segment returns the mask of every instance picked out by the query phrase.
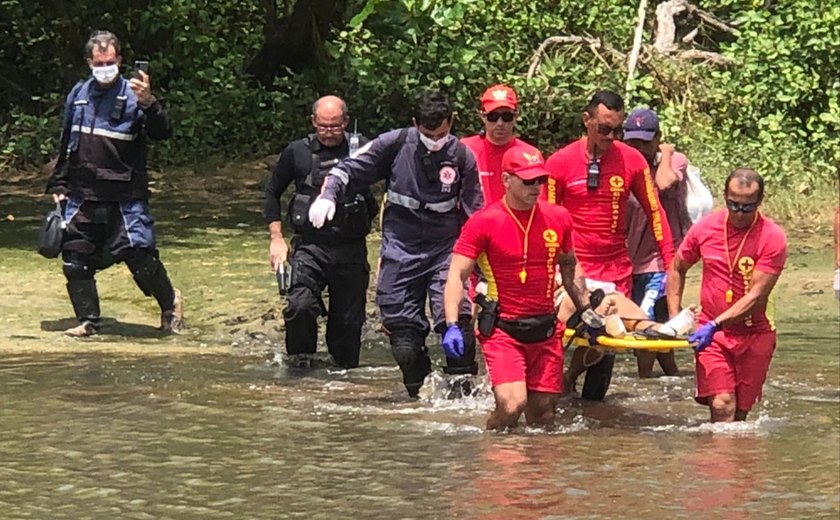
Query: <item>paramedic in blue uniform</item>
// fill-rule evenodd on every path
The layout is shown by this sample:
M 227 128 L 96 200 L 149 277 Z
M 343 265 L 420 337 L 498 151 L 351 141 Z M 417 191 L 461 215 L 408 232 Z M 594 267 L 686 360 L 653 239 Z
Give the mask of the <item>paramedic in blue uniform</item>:
M 319 228 L 335 214 L 336 202 L 344 191 L 355 186 L 368 186 L 381 180 L 386 182 L 387 194 L 382 227 L 381 260 L 376 297 L 383 324 L 388 332 L 392 353 L 402 372 L 404 383 L 409 396 L 416 397 L 425 378 L 431 371 L 431 363 L 425 341 L 432 328 L 439 334 L 444 334 L 443 292 L 453 246 L 466 219 L 484 205 L 475 158 L 450 131 L 454 113 L 448 96 L 440 92 L 425 91 L 419 95 L 414 109 L 413 126 L 382 134 L 331 170 L 321 195 L 310 208 L 310 221 Z M 461 306 L 459 323 L 465 339 L 465 355 L 459 358 L 447 357 L 444 372 L 453 375 L 476 374 L 475 341 L 469 301 L 465 298 Z M 449 378 L 461 388 L 460 394 L 471 392 L 469 378 Z M 427 298 L 431 312 L 432 327 L 426 313 Z
M 327 312 L 326 343 L 335 364 L 345 368 L 353 368 L 359 365 L 362 327 L 365 319 L 365 304 L 370 272 L 367 256 L 366 237 L 371 228 L 371 219 L 378 214 L 377 204 L 367 187 L 357 191 L 348 190 L 339 204 L 336 219 L 317 230 L 309 223 L 308 208 L 321 191 L 321 186 L 330 169 L 367 141 L 358 136 L 347 134 L 348 116 L 345 101 L 335 96 L 324 96 L 313 104 L 311 117 L 314 133 L 290 143 L 281 154 L 267 186 L 264 213 L 270 235 L 270 265 L 275 272 L 287 259 L 289 249 L 282 232 L 281 196 L 292 182 L 296 189 L 288 204 L 288 221 L 293 230 L 291 262 L 291 282 L 284 311 L 286 352 L 302 365 L 306 364 L 305 356 L 316 352 L 318 327 L 316 319 L 327 311 L 321 296 L 326 287 L 329 291 L 329 308 Z
M 62 202 L 67 225 L 62 252 L 64 274 L 67 280 L 67 290 L 79 324 L 64 333 L 76 337 L 85 337 L 98 333 L 100 328 L 100 304 L 94 274 L 109 264 L 108 255 L 115 262 L 125 262 L 140 289 L 157 300 L 161 310 L 161 330 L 176 333 L 183 325 L 183 313 L 180 292 L 173 287 L 158 254 L 152 217 L 147 206 L 150 195 L 146 162 L 146 140 L 164 140 L 171 136 L 171 123 L 160 102 L 152 95 L 149 75 L 141 70 L 129 81 L 118 74 L 122 61 L 119 39 L 108 31 L 96 31 L 86 43 L 86 59 L 93 76 L 77 84 L 67 96 L 58 159 L 46 188 L 56 202 Z

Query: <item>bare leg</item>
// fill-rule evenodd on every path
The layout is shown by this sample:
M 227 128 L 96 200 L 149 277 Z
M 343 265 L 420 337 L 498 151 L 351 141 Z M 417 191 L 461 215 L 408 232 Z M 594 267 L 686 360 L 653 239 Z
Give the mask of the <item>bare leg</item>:
M 638 375 L 641 378 L 649 378 L 653 377 L 653 369 L 654 363 L 657 358 L 656 353 L 640 349 L 636 349 L 635 353 L 637 361 Z
M 679 376 L 679 370 L 676 364 L 674 352 L 673 350 L 668 350 L 670 351 L 656 353 L 656 358 L 665 375 L 670 376 Z
M 533 426 L 542 427 L 549 430 L 553 427 L 555 418 L 555 411 L 558 394 L 532 391 L 529 391 L 525 411 L 526 421 L 529 426 Z
M 493 390 L 496 403 L 496 407 L 491 413 L 486 422 L 486 429 L 491 430 L 502 430 L 516 426 L 523 411 L 525 411 L 528 400 L 528 392 L 524 381 L 516 381 L 518 382 L 505 383 L 495 386 Z
M 723 394 L 718 394 L 711 397 L 709 406 L 711 422 L 731 422 L 735 420 L 736 410 L 734 395 L 727 393 Z
M 563 385 L 564 393 L 568 393 L 572 391 L 579 376 L 586 370 L 583 361 L 585 347 L 576 347 L 573 352 L 569 365 L 564 374 Z

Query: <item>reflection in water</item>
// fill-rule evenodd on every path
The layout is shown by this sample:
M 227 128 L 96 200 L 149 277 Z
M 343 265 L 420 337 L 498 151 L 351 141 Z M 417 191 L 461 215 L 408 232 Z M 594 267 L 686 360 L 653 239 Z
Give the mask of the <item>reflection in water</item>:
M 432 376 L 420 401 L 407 401 L 385 350 L 369 353 L 367 366 L 355 370 L 275 368 L 235 358 L 124 359 L 91 355 L 63 358 L 0 358 L 0 517 L 7 518 L 465 518 L 498 519 L 564 518 L 829 517 L 840 515 L 840 447 L 837 360 L 825 358 L 804 367 L 795 352 L 780 351 L 765 392 L 765 399 L 746 424 L 707 425 L 704 409 L 692 403 L 692 377 L 637 380 L 633 363 L 619 363 L 613 389 L 604 403 L 587 403 L 571 398 L 562 400 L 556 433 L 523 430 L 512 434 L 485 433 L 482 426 L 493 399 L 485 384 L 476 398 L 463 401 L 442 400 L 440 379 Z
M 534 443 L 526 436 L 498 434 L 489 434 L 480 441 L 477 459 L 469 474 L 460 475 L 456 472 L 453 479 L 453 489 L 447 494 L 451 504 L 452 517 L 487 520 L 528 519 L 537 518 L 550 512 L 561 514 L 567 510 L 566 497 L 579 491 L 555 471 L 566 458 L 565 449 L 557 437 L 544 436 L 541 443 Z

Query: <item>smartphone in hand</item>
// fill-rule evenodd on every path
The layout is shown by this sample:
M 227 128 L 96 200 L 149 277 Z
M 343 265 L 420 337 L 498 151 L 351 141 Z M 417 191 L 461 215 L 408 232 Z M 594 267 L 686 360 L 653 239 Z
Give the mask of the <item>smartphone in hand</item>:
M 133 69 L 132 77 L 136 79 L 142 79 L 138 71 L 143 71 L 147 76 L 149 73 L 149 61 L 135 61 Z

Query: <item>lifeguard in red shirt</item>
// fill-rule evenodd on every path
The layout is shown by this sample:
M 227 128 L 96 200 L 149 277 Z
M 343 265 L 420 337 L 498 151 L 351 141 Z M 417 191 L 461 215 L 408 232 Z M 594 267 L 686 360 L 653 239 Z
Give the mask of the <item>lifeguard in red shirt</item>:
M 518 114 L 517 109 L 518 102 L 516 92 L 509 86 L 500 84 L 489 87 L 482 95 L 480 117 L 484 126 L 479 134 L 463 138 L 462 141 L 475 155 L 486 207 L 506 194 L 502 179 L 502 159 L 505 152 L 513 147 L 531 146 L 514 136 L 514 128 Z
M 538 199 L 541 186 L 548 178 L 541 155 L 529 146 L 517 146 L 508 150 L 503 157 L 501 178 L 505 188 L 505 196 L 476 213 L 467 221 L 455 246 L 444 293 L 444 309 L 447 327 L 443 342 L 447 356 L 456 357 L 463 353 L 464 344 L 458 324 L 458 309 L 465 296 L 462 284 L 478 265 L 487 281 L 487 294 L 477 299 L 483 310 L 478 315 L 479 338 L 497 404 L 487 421 L 487 429 L 503 429 L 515 426 L 524 410 L 529 425 L 550 427 L 553 423 L 556 400 L 562 389 L 563 352 L 562 335 L 565 325 L 556 320 L 554 307 L 555 273 L 559 264 L 563 282 L 577 307 L 581 308 L 579 290 L 583 285 L 583 279 L 574 280 L 576 263 L 572 245 L 572 221 L 566 209 Z
M 545 191 L 546 198 L 552 204 L 563 204 L 572 216 L 575 253 L 590 290 L 601 287 L 607 292 L 614 290 L 630 298 L 631 294 L 633 266 L 627 250 L 625 217 L 629 194 L 633 194 L 639 202 L 647 218 L 665 265 L 670 265 L 674 252 L 670 228 L 652 181 L 647 162 L 641 153 L 620 141 L 624 118 L 624 102 L 618 94 L 605 90 L 597 92 L 591 99 L 582 116 L 587 135 L 559 150 L 549 157 L 546 167 L 550 175 Z M 575 350 L 565 381 L 571 386 L 586 368 L 583 361 L 587 349 L 579 348 Z M 609 357 L 605 373 L 611 373 L 612 357 Z
M 767 311 L 772 291 L 783 269 L 787 255 L 787 243 L 784 230 L 757 210 L 763 198 L 764 180 L 752 169 L 737 169 L 728 176 L 725 185 L 726 210 L 719 210 L 703 218 L 690 228 L 667 274 L 666 295 L 670 316 L 679 313 L 687 270 L 699 260 L 703 263 L 700 300 L 701 306 L 700 322 L 705 322 L 688 339 L 696 344 L 696 401 L 709 407 L 711 422 L 744 420 L 754 404 L 759 401 L 776 343 L 776 331 Z

